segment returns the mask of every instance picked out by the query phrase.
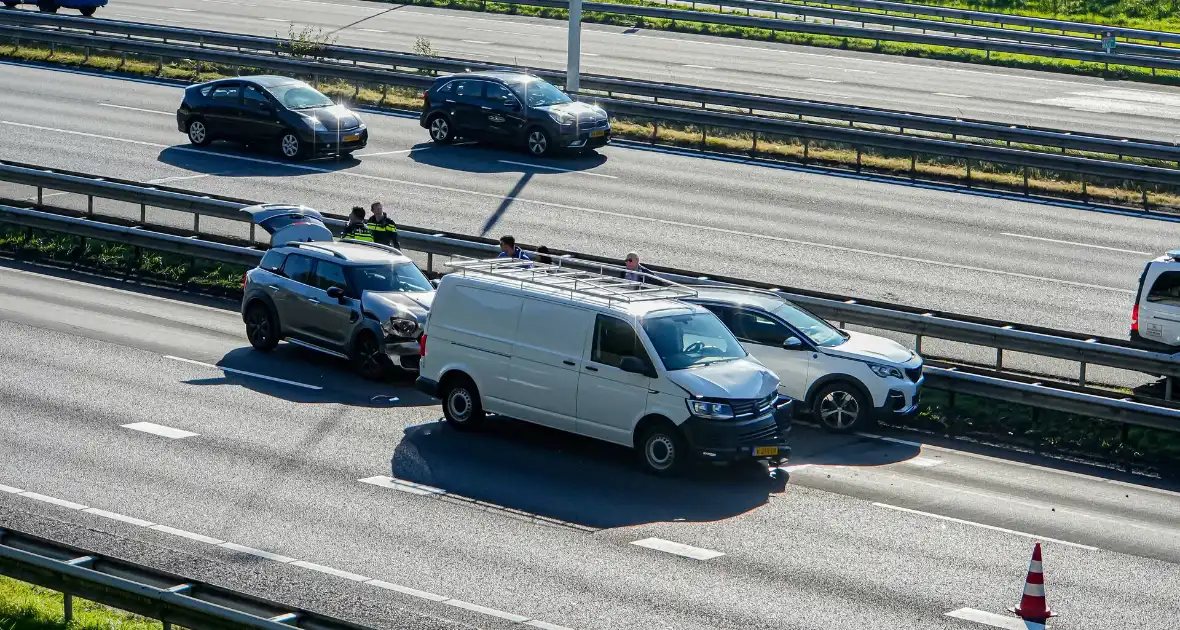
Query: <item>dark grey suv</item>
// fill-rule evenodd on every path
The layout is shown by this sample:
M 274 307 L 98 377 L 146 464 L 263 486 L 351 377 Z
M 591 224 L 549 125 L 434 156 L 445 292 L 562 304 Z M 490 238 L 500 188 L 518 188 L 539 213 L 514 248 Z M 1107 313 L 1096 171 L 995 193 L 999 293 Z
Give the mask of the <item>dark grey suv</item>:
M 446 144 L 459 137 L 504 143 L 524 148 L 533 155 L 542 156 L 562 150 L 588 150 L 606 145 L 611 139 L 611 127 L 608 114 L 598 106 L 575 101 L 551 84 L 536 76 L 519 72 L 477 72 L 440 77 L 425 94 L 420 124 L 428 130 L 433 141 Z
M 257 267 L 247 272 L 243 279 L 242 314 L 248 338 L 255 348 L 269 352 L 282 340 L 352 362 L 365 378 L 385 379 L 395 368 L 416 373 L 420 356 L 420 335 L 436 289 L 411 260 L 392 247 L 348 239 L 333 241 L 318 212 L 298 206 L 253 206 L 244 210 L 253 214 L 256 222 L 272 234 L 273 244 Z

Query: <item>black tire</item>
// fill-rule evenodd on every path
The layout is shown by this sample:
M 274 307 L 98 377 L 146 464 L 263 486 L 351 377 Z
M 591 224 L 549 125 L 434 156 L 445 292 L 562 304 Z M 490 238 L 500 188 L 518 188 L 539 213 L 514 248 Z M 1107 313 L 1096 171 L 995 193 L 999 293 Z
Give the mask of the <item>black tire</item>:
M 871 402 L 859 388 L 847 381 L 839 381 L 826 385 L 814 394 L 811 407 L 816 421 L 827 430 L 839 433 L 848 433 L 865 429 L 874 422 L 874 411 Z
M 535 157 L 542 157 L 550 155 L 554 152 L 554 148 L 551 136 L 543 129 L 539 127 L 532 127 L 526 131 L 525 140 L 525 147 L 529 154 Z
M 651 425 L 644 429 L 637 443 L 637 453 L 640 464 L 647 473 L 662 477 L 672 477 L 681 475 L 688 468 L 691 458 L 687 443 L 679 429 L 670 422 L 662 421 Z
M 98 7 L 86 7 L 78 9 L 81 14 L 86 17 L 92 17 L 95 13 Z
M 17 7 L 17 3 L 15 2 L 4 2 L 3 5 L 7 8 L 11 9 L 15 9 Z
M 279 341 L 279 329 L 277 321 L 267 306 L 256 302 L 248 307 L 246 313 L 246 332 L 251 345 L 256 349 L 262 351 L 269 351 L 274 349 Z
M 380 381 L 385 379 L 389 376 L 392 366 L 388 357 L 382 349 L 376 337 L 371 333 L 366 332 L 359 335 L 356 340 L 353 351 L 353 361 L 358 373 L 368 380 Z
M 442 405 L 445 419 L 450 426 L 461 431 L 476 429 L 485 421 L 486 417 L 478 390 L 472 381 L 466 377 L 459 377 L 447 380 L 442 393 Z
M 454 130 L 449 120 L 443 114 L 436 114 L 428 120 L 428 128 L 430 136 L 433 142 L 440 144 L 451 144 L 455 138 Z
M 38 8 L 40 12 L 51 13 L 56 13 L 59 7 L 55 3 L 42 0 L 37 3 Z
M 297 133 L 289 130 L 282 133 L 278 138 L 277 147 L 280 155 L 286 159 L 291 160 L 298 160 L 303 158 L 305 154 L 305 148 Z
M 197 118 L 190 121 L 186 132 L 190 142 L 194 145 L 201 146 L 208 145 L 212 140 L 212 136 L 204 119 Z

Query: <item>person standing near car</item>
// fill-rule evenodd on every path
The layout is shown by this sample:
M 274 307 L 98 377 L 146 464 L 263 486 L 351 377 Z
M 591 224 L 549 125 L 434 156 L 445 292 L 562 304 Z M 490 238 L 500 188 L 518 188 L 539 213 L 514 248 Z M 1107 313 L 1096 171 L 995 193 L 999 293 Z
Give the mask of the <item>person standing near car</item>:
M 400 249 L 396 223 L 384 212 L 382 202 L 378 201 L 374 201 L 371 205 L 372 216 L 370 217 L 368 225 L 371 232 L 376 243 L 391 246 Z
M 510 235 L 504 235 L 499 240 L 501 251 L 498 258 L 513 258 L 527 261 L 531 259 L 523 251 L 520 247 L 516 246 L 516 242 L 514 237 Z
M 365 212 L 362 206 L 353 206 L 348 222 L 341 237 L 355 240 L 373 242 L 374 240 L 372 233 L 365 223 Z

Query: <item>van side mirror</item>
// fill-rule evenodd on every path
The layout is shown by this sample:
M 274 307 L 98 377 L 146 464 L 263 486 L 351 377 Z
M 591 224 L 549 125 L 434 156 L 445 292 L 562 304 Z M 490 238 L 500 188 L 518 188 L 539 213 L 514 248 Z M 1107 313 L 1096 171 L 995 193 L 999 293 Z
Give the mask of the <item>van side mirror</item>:
M 327 291 L 327 296 L 340 302 L 343 303 L 345 296 L 344 290 L 340 287 L 332 286 Z
M 654 379 L 657 375 L 645 362 L 638 358 L 633 356 L 623 357 L 620 364 L 619 369 L 625 372 L 643 375 Z
M 795 350 L 800 349 L 804 346 L 801 340 L 794 336 L 789 336 L 784 340 L 783 344 L 783 348 L 790 350 Z

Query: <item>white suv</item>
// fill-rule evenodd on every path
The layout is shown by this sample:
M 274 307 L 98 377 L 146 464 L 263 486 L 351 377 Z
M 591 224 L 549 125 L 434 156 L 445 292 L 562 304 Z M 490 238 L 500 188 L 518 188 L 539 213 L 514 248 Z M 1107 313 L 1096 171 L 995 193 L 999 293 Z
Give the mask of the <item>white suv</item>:
M 1130 337 L 1135 341 L 1166 345 L 1174 348 L 1180 345 L 1180 249 L 1170 251 L 1146 264 L 1140 277 L 1132 319 Z
M 735 287 L 697 287 L 697 296 L 683 299 L 709 309 L 725 323 L 751 354 L 779 376 L 781 393 L 802 402 L 826 428 L 844 432 L 862 429 L 883 414 L 906 415 L 917 411 L 922 378 L 923 359 L 916 353 L 889 339 L 863 333 L 842 330 L 794 304 L 775 292 Z

